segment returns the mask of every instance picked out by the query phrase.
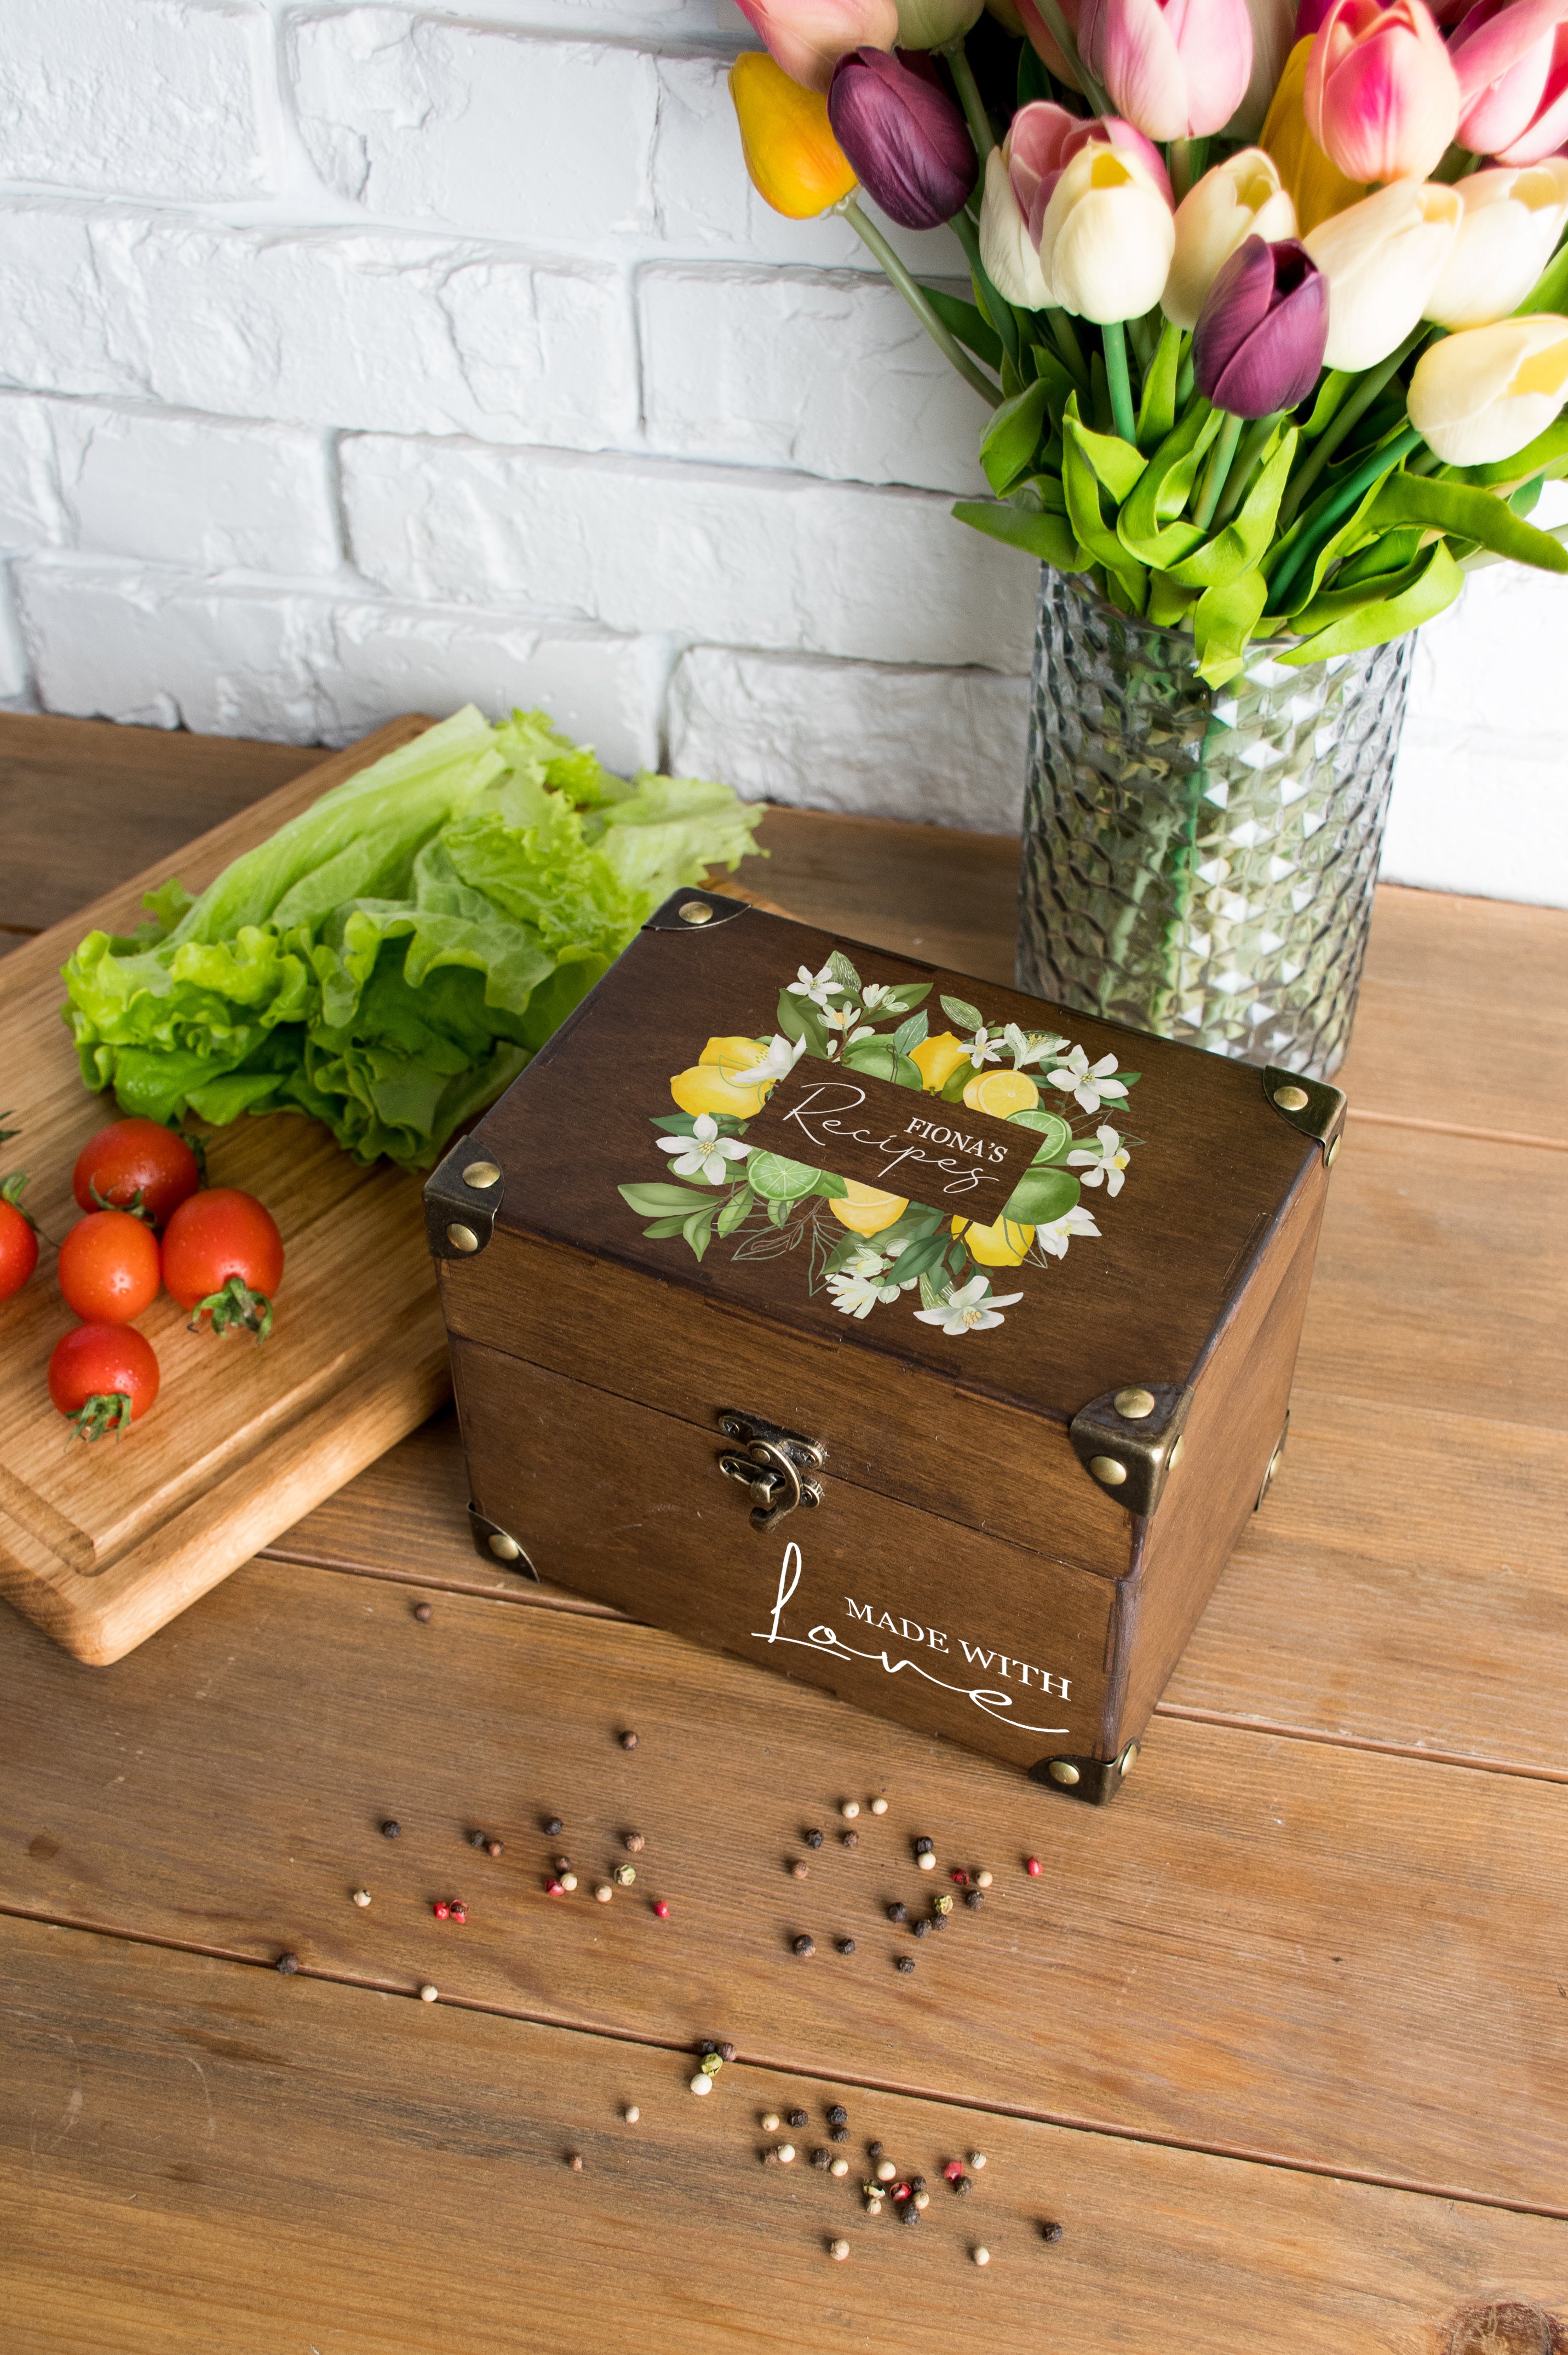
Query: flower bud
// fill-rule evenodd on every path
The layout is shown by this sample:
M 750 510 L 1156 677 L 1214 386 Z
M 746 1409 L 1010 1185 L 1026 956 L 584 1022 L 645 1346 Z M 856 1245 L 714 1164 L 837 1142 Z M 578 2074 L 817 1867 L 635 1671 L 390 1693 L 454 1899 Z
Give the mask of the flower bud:
M 1408 402 L 1410 420 L 1444 463 L 1459 466 L 1494 464 L 1515 455 L 1553 422 L 1568 399 L 1568 318 L 1541 314 L 1463 331 L 1427 348 L 1413 372 Z
M 1240 418 L 1255 419 L 1295 408 L 1314 387 L 1322 366 L 1328 320 L 1328 292 L 1325 279 L 1300 241 L 1289 238 L 1270 243 L 1253 234 L 1226 260 L 1215 277 L 1195 330 L 1192 350 L 1197 388 L 1214 406 Z
M 1078 39 L 1086 64 L 1103 81 L 1120 114 L 1153 140 L 1165 141 L 1219 133 L 1235 112 L 1248 90 L 1253 62 L 1253 30 L 1246 0 L 1083 0 Z
M 1460 85 L 1459 138 L 1474 153 L 1492 155 L 1506 165 L 1526 165 L 1550 156 L 1568 144 L 1568 0 L 1478 0 L 1460 22 L 1448 50 Z
M 1312 229 L 1303 242 L 1328 282 L 1329 321 L 1325 359 L 1330 368 L 1358 372 L 1377 365 L 1401 344 L 1422 317 L 1453 248 L 1460 213 L 1459 198 L 1454 187 L 1406 179 L 1381 189 Z
M 894 0 L 738 0 L 739 6 L 784 71 L 805 87 L 827 94 L 837 60 L 859 47 L 891 49 L 898 37 L 898 11 Z
M 792 218 L 815 218 L 850 193 L 857 185 L 855 175 L 833 135 L 825 98 L 795 82 L 769 57 L 748 51 L 736 59 L 728 80 L 738 120 L 747 170 L 759 194 L 775 210 Z
M 1161 302 L 1166 316 L 1181 328 L 1194 327 L 1219 268 L 1250 237 L 1268 242 L 1296 237 L 1296 209 L 1271 155 L 1253 147 L 1215 166 L 1192 186 L 1175 213 L 1175 253 Z
M 1168 276 L 1175 234 L 1169 202 L 1141 159 L 1126 149 L 1093 141 L 1080 148 L 1063 170 L 1045 208 L 1039 252 L 1042 272 L 1059 304 L 1102 325 L 1138 316 L 1157 304 Z
M 1348 179 L 1321 150 L 1307 127 L 1304 107 L 1305 80 L 1314 44 L 1310 37 L 1299 38 L 1290 54 L 1264 124 L 1260 144 L 1273 157 L 1295 204 L 1299 233 L 1305 236 L 1322 221 L 1357 203 L 1367 192 L 1365 185 Z
M 1436 166 L 1455 136 L 1459 116 L 1459 84 L 1440 33 L 1424 0 L 1336 0 L 1314 41 L 1304 91 L 1306 121 L 1315 141 L 1349 178 L 1366 183 L 1423 178 Z
M 896 0 L 898 21 L 897 47 L 903 49 L 923 51 L 936 48 L 966 34 L 979 18 L 985 0 Z
M 1555 250 L 1568 216 L 1568 159 L 1554 157 L 1538 165 L 1482 171 L 1456 184 L 1461 212 L 1454 245 L 1423 315 L 1452 330 L 1477 326 L 1509 317 L 1534 285 Z
M 944 91 L 878 49 L 862 48 L 839 60 L 827 99 L 832 129 L 864 186 L 890 218 L 911 229 L 931 229 L 951 219 L 965 202 L 978 177 L 977 158 L 961 112 Z

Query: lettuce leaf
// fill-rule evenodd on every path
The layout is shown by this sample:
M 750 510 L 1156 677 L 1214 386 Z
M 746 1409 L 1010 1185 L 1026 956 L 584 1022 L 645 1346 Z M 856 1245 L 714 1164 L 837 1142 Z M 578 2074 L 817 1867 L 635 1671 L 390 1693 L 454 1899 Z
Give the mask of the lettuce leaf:
M 624 780 L 534 710 L 492 728 L 472 706 L 346 782 L 228 869 L 194 901 L 171 879 L 148 898 L 149 920 L 130 938 L 91 932 L 65 967 L 69 1022 L 87 1085 L 113 1088 L 124 1110 L 169 1122 L 189 1114 L 220 1125 L 247 1113 L 294 1110 L 319 1119 L 362 1161 L 384 1156 L 412 1170 L 432 1166 L 456 1130 L 503 1091 L 668 893 L 750 852 L 761 811 L 744 808 L 726 785 L 649 774 Z

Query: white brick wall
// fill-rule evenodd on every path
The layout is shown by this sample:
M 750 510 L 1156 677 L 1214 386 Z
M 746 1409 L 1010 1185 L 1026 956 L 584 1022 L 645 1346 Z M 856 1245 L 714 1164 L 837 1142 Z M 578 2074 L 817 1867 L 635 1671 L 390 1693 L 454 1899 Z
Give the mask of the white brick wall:
M 400 709 L 542 700 L 622 767 L 667 757 L 779 800 L 1004 829 L 1015 823 L 1021 789 L 1033 570 L 949 520 L 948 496 L 975 488 L 978 404 L 944 368 L 843 221 L 784 222 L 745 182 L 724 74 L 747 29 L 727 0 L 7 0 L 0 27 L 0 702 L 172 725 L 342 743 Z M 1568 901 L 1559 675 L 1568 584 L 1497 568 L 1424 637 L 1386 870 L 1433 886 Z M 894 235 L 925 275 L 962 274 L 952 239 Z

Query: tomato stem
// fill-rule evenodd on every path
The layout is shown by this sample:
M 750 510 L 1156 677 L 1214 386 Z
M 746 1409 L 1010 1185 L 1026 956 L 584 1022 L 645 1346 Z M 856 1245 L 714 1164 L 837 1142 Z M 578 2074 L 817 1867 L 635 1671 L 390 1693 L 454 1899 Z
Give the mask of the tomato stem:
M 121 1210 L 149 1226 L 156 1226 L 151 1210 L 145 1206 L 144 1189 L 138 1188 L 130 1202 L 122 1204 L 104 1199 L 95 1181 L 90 1181 L 89 1190 L 94 1203 L 100 1210 Z
M 209 1316 L 213 1334 L 221 1336 L 235 1327 L 253 1331 L 258 1345 L 268 1337 L 272 1325 L 272 1306 L 268 1297 L 249 1288 L 239 1275 L 232 1275 L 219 1291 L 208 1295 L 197 1304 L 189 1319 L 187 1330 L 198 1331 L 204 1316 Z
M 91 1443 L 112 1432 L 117 1439 L 131 1423 L 133 1409 L 131 1396 L 123 1391 L 91 1395 L 69 1420 L 73 1427 L 73 1436 Z

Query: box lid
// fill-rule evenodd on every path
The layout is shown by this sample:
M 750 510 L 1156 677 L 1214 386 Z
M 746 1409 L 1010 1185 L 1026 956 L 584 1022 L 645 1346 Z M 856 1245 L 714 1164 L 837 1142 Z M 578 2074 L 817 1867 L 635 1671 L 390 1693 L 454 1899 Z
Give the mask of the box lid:
M 443 1256 L 485 1243 L 494 1225 L 577 1247 L 857 1350 L 881 1352 L 1016 1406 L 1069 1423 L 1089 1401 L 1132 1384 L 1180 1389 L 1191 1381 L 1272 1230 L 1343 1120 L 1338 1090 L 1226 1060 L 833 936 L 715 894 L 686 891 L 668 901 L 480 1124 L 448 1157 L 427 1188 L 432 1246 Z M 672 1328 L 671 1350 L 701 1347 Z

